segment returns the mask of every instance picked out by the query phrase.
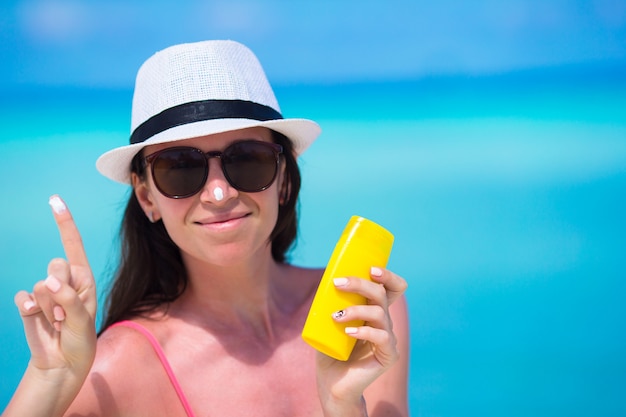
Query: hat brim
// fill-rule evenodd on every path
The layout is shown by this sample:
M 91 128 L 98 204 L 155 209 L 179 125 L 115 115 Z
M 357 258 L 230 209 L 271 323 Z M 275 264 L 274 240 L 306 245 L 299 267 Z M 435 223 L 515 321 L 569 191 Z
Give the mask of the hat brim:
M 132 159 L 141 149 L 148 145 L 172 142 L 236 130 L 254 127 L 266 127 L 287 136 L 293 143 L 296 156 L 301 155 L 320 134 L 321 129 L 317 123 L 307 119 L 283 119 L 262 121 L 247 119 L 214 119 L 181 125 L 171 128 L 159 133 L 140 143 L 124 146 L 108 151 L 100 156 L 96 162 L 96 167 L 101 174 L 113 180 L 121 183 L 130 184 L 130 167 Z

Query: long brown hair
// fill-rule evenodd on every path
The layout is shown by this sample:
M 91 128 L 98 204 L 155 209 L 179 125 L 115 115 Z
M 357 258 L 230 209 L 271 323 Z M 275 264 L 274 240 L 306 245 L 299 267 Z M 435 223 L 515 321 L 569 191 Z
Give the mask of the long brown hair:
M 188 279 L 179 249 L 168 235 L 162 221 L 151 223 L 141 208 L 134 192 L 131 192 L 121 223 L 121 242 L 120 261 L 106 300 L 101 332 L 114 323 L 150 312 L 177 299 L 186 289 Z M 297 235 L 297 202 L 301 184 L 301 178 L 291 140 L 278 132 L 272 131 L 273 141 L 283 146 L 283 159 L 286 165 L 284 186 L 281 196 L 277 222 L 270 236 L 272 257 L 275 261 L 283 263 Z M 144 178 L 146 174 L 140 151 L 132 161 L 131 171 Z

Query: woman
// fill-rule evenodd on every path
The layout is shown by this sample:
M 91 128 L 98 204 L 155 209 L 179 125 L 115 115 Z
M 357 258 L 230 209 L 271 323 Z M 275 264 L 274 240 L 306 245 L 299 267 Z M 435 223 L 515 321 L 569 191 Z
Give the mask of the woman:
M 273 93 L 255 56 L 243 45 L 230 41 L 209 41 L 170 47 L 154 55 L 139 69 L 133 101 L 131 144 L 109 151 L 100 157 L 96 166 L 106 177 L 133 185 L 122 226 L 123 247 L 121 263 L 108 300 L 103 329 L 96 340 L 94 325 L 96 298 L 93 277 L 76 228 L 64 202 L 57 195 L 50 199 L 68 260 L 51 260 L 47 279 L 35 285 L 33 292 L 16 294 L 16 303 L 22 315 L 32 358 L 17 392 L 3 415 L 141 416 L 323 416 L 407 416 L 408 320 L 403 296 L 407 282 L 391 272 L 372 264 L 371 281 L 352 277 L 337 277 L 334 281 L 337 290 L 358 293 L 369 300 L 366 306 L 348 306 L 332 318 L 340 323 L 358 319 L 366 322 L 364 326 L 346 329 L 358 342 L 348 362 L 337 361 L 313 350 L 299 337 L 323 270 L 298 268 L 285 262 L 286 254 L 296 235 L 296 203 L 301 182 L 296 159 L 320 133 L 318 125 L 305 119 L 283 119 Z

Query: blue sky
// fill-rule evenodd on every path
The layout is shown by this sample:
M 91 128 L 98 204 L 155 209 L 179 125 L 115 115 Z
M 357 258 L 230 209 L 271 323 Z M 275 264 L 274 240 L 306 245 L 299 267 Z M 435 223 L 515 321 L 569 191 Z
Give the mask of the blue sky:
M 188 1 L 128 0 L 89 1 L 77 0 L 4 0 L 0 6 L 0 55 L 4 59 L 0 71 L 0 88 L 24 84 L 131 88 L 136 70 L 142 61 L 155 51 L 176 43 L 208 39 L 230 38 L 248 44 L 259 56 L 271 81 L 275 83 L 313 82 L 343 82 L 349 80 L 405 79 L 442 74 L 489 74 L 521 69 L 586 63 L 614 65 L 626 62 L 626 0 L 520 0 L 428 1 L 414 0 L 360 1 L 340 0 L 293 1 L 281 0 L 192 0 Z

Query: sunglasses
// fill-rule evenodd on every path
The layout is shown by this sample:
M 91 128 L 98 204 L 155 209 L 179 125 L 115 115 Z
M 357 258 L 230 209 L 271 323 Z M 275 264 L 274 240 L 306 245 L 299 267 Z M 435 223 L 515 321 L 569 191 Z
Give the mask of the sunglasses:
M 225 178 L 232 187 L 243 192 L 259 192 L 268 188 L 274 181 L 278 172 L 279 156 L 283 151 L 282 146 L 278 144 L 253 140 L 243 140 L 231 144 L 222 151 L 211 151 L 207 152 L 191 147 L 177 147 L 167 148 L 148 155 L 143 159 L 150 165 L 153 179 L 158 190 L 166 197 L 177 199 L 190 197 L 199 192 L 204 186 L 208 177 L 210 158 L 220 158 L 222 169 Z

